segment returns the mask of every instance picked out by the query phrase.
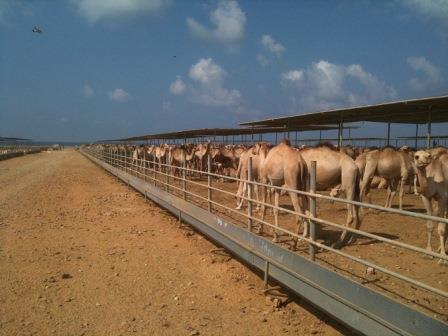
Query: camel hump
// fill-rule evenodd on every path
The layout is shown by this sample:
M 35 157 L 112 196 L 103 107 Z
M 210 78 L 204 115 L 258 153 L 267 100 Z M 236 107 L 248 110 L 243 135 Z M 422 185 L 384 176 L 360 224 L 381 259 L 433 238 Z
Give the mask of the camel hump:
M 319 143 L 314 147 L 319 148 L 327 148 L 334 151 L 338 151 L 338 150 L 332 143 L 328 142 L 321 142 Z
M 284 144 L 288 146 L 291 146 L 291 143 L 289 139 L 286 138 L 282 140 L 281 143 L 282 144 Z

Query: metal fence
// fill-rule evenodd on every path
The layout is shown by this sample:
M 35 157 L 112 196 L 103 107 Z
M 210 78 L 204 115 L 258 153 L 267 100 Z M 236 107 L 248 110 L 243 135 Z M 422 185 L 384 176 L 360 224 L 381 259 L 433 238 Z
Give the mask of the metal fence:
M 44 150 L 46 150 L 46 147 L 39 146 L 21 145 L 0 145 L 0 160 L 3 160 L 19 156 L 22 156 L 27 154 L 31 154 L 38 153 Z
M 251 174 L 251 160 L 249 160 L 248 179 L 243 179 L 221 175 L 213 172 L 213 164 L 209 155 L 207 159 L 207 171 L 202 171 L 183 165 L 171 165 L 153 160 L 132 159 L 132 152 L 114 152 L 111 148 L 101 149 L 94 147 L 83 149 L 86 153 L 105 163 L 122 171 L 135 176 L 157 187 L 191 202 L 194 201 L 209 212 L 221 213 L 225 212 L 231 217 L 244 218 L 246 231 L 254 233 L 254 226 L 262 224 L 283 235 L 299 241 L 308 246 L 307 253 L 311 261 L 316 262 L 316 255 L 330 253 L 362 265 L 368 269 L 376 270 L 405 283 L 418 287 L 444 299 L 448 299 L 448 293 L 425 282 L 397 272 L 392 269 L 350 254 L 342 249 L 337 249 L 316 240 L 316 234 L 322 226 L 334 228 L 339 231 L 346 231 L 357 236 L 370 238 L 380 242 L 425 256 L 448 262 L 448 256 L 407 243 L 387 238 L 377 234 L 339 224 L 316 216 L 316 204 L 318 200 L 323 200 L 348 205 L 353 205 L 365 209 L 371 209 L 393 214 L 399 214 L 404 220 L 411 217 L 427 221 L 431 221 L 448 224 L 447 219 L 424 214 L 342 199 L 316 193 L 316 167 L 315 162 L 310 171 L 310 191 L 308 192 L 267 185 L 253 180 Z M 256 187 L 268 190 L 276 189 L 285 193 L 295 193 L 308 199 L 308 213 L 300 213 L 282 206 L 277 207 L 267 202 L 262 202 L 254 197 L 254 191 Z M 278 226 L 267 220 L 254 215 L 254 205 L 268 208 L 299 217 L 309 225 L 309 237 L 303 235 L 279 224 Z M 232 198 L 237 196 L 235 192 L 226 190 L 213 184 L 215 180 L 223 180 L 243 183 L 247 184 L 247 195 L 240 195 L 247 203 L 247 211 L 234 209 L 218 199 L 218 193 Z M 433 267 L 439 267 L 435 261 Z

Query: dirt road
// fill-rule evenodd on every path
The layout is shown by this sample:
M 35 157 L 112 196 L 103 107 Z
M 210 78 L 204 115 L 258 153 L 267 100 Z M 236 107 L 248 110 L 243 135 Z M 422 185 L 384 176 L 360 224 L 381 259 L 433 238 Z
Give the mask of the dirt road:
M 0 162 L 0 335 L 122 335 L 133 334 L 162 335 L 253 335 L 292 334 L 335 335 L 348 332 L 339 326 L 331 324 L 306 304 L 294 301 L 278 309 L 260 293 L 263 281 L 235 260 L 209 253 L 215 247 L 204 238 L 188 229 L 178 229 L 176 219 L 142 197 L 99 168 L 75 151 L 68 150 L 63 152 L 41 153 Z

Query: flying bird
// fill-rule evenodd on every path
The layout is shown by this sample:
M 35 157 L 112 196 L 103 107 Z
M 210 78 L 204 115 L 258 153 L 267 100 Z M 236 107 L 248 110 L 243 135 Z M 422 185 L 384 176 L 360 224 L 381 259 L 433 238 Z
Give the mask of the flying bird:
M 42 34 L 42 32 L 41 28 L 37 27 L 39 26 L 34 26 L 32 30 L 32 32 L 40 34 Z

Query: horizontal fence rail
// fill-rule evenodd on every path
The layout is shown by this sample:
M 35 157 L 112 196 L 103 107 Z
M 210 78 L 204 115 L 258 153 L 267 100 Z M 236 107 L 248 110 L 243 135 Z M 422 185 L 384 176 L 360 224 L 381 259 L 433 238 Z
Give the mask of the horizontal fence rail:
M 337 198 L 316 193 L 312 183 L 310 192 L 295 190 L 263 184 L 252 179 L 251 174 L 245 179 L 220 175 L 212 172 L 212 163 L 209 155 L 205 171 L 187 167 L 185 163 L 175 166 L 155 159 L 145 160 L 134 158 L 131 152 L 115 152 L 110 149 L 101 149 L 93 147 L 81 149 L 88 157 L 128 183 L 132 180 L 136 186 L 143 186 L 140 191 L 160 204 L 176 204 L 180 203 L 185 207 L 194 209 L 193 213 L 180 210 L 174 206 L 169 206 L 173 213 L 189 213 L 190 221 L 197 224 L 202 220 L 194 215 L 203 211 L 210 215 L 216 210 L 226 211 L 231 214 L 245 218 L 247 226 L 241 234 L 251 241 L 260 239 L 261 246 L 269 244 L 270 248 L 280 249 L 282 254 L 288 252 L 288 256 L 293 255 L 292 259 L 303 258 L 296 253 L 291 252 L 278 245 L 270 243 L 264 238 L 254 234 L 254 226 L 262 224 L 282 234 L 309 245 L 309 262 L 314 271 L 320 272 L 322 267 L 313 262 L 320 251 L 325 251 L 378 271 L 444 298 L 448 298 L 447 292 L 426 283 L 377 264 L 316 241 L 316 228 L 322 225 L 379 241 L 386 244 L 438 259 L 448 261 L 447 256 L 406 243 L 397 241 L 358 229 L 345 226 L 316 216 L 316 200 L 323 200 L 378 210 L 403 216 L 444 223 L 448 223 L 447 219 L 422 214 Z M 344 302 L 344 306 L 356 306 L 357 315 L 362 310 L 364 315 L 376 322 L 365 322 L 367 326 L 376 325 L 370 332 L 347 317 L 335 316 L 335 311 L 328 311 L 322 303 L 312 301 L 328 313 L 353 328 L 366 334 L 390 334 L 411 335 L 415 334 L 436 335 L 442 331 L 448 333 L 447 325 L 386 297 L 364 286 L 358 284 L 330 270 L 326 270 L 326 278 L 336 277 L 352 290 L 358 291 L 362 287 L 369 299 L 380 303 L 389 309 L 397 309 L 398 314 L 403 314 L 402 321 L 389 322 L 387 314 L 380 318 L 368 306 L 358 310 L 360 304 L 353 304 L 353 298 L 338 297 L 337 302 Z M 309 213 L 302 213 L 255 199 L 253 192 L 255 187 L 279 190 L 283 192 L 306 196 L 309 201 Z M 267 220 L 255 217 L 253 213 L 254 206 L 261 206 L 299 217 L 310 225 L 310 236 L 306 237 L 281 226 L 277 226 Z M 247 184 L 247 195 L 239 195 L 247 204 L 247 211 L 237 210 L 213 199 L 215 193 L 236 197 L 236 193 L 221 189 L 213 185 L 213 179 L 221 179 Z M 265 271 L 266 263 L 274 265 L 296 279 L 301 278 L 301 270 L 296 273 L 280 262 L 270 259 L 265 255 L 255 253 L 265 264 L 261 269 Z M 279 281 L 303 297 L 303 291 L 298 290 L 283 275 Z M 186 198 L 193 198 L 204 204 L 205 208 L 195 206 Z M 318 290 L 331 296 L 336 294 L 324 286 Z M 201 194 L 192 190 L 193 187 L 205 189 L 206 193 Z M 193 180 L 192 175 L 205 177 L 205 179 Z M 248 247 L 242 242 L 232 242 L 243 245 L 243 249 Z M 163 193 L 163 198 L 153 195 Z M 207 233 L 209 229 L 202 228 L 202 232 Z M 383 332 L 386 325 L 387 333 Z

